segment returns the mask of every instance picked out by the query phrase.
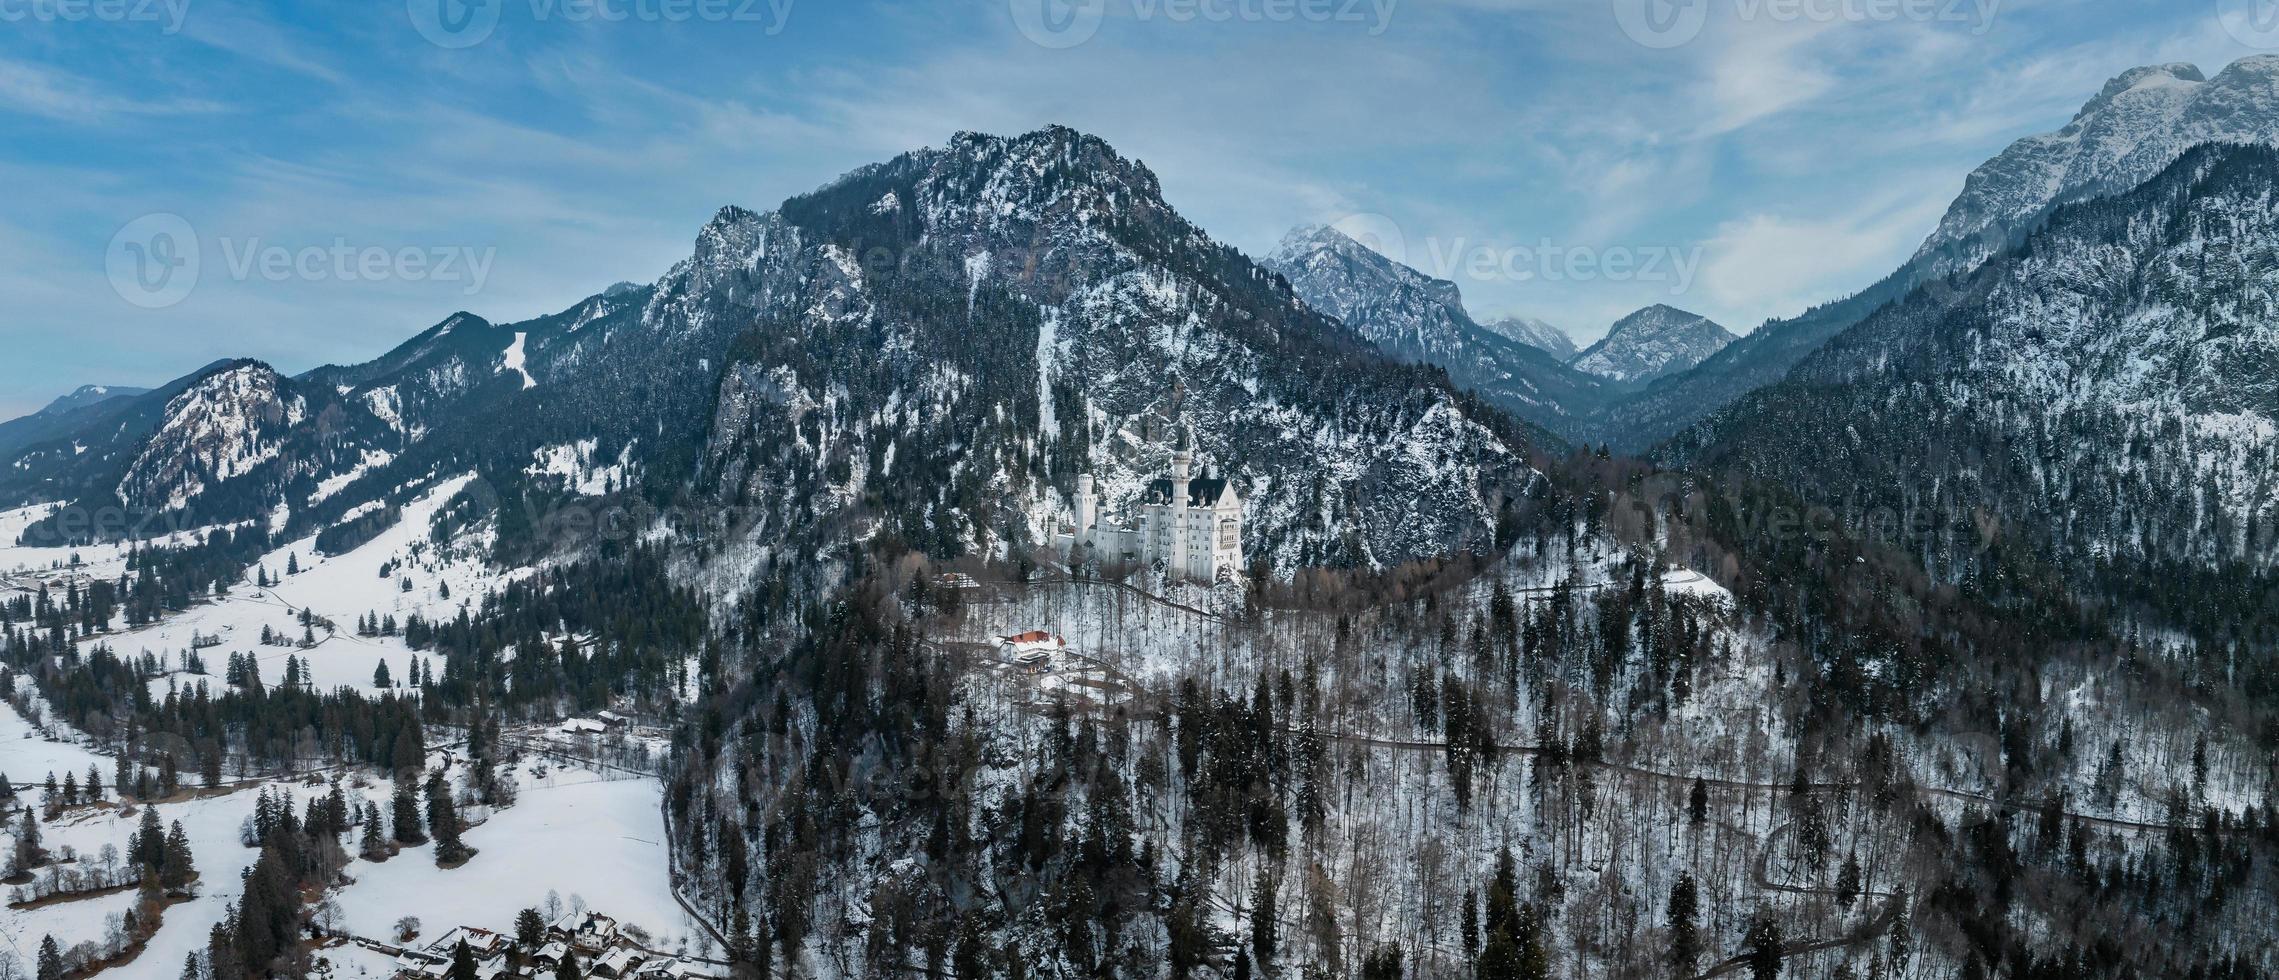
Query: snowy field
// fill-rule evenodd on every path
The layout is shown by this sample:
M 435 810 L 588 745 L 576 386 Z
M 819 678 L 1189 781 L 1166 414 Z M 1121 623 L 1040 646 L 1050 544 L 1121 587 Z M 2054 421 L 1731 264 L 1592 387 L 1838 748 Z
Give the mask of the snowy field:
M 177 974 L 185 954 L 204 947 L 209 930 L 238 895 L 239 874 L 250 866 L 259 853 L 239 843 L 239 828 L 254 810 L 255 789 L 248 788 L 225 795 L 156 805 L 162 822 L 182 821 L 200 877 L 199 898 L 166 909 L 162 927 L 135 961 L 115 969 L 118 976 L 171 976 Z M 0 949 L 16 955 L 19 963 L 31 964 L 43 936 L 52 935 L 64 946 L 101 939 L 112 917 L 128 909 L 136 898 L 132 891 L 52 905 L 36 910 L 0 910 Z M 80 808 L 42 827 L 44 846 L 53 853 L 69 847 L 84 859 L 94 858 L 106 844 L 123 851 L 140 818 L 140 810 Z M 19 784 L 28 780 L 12 771 L 21 763 L 24 769 L 71 766 L 82 773 L 90 762 L 107 775 L 113 768 L 109 758 L 68 743 L 48 743 L 20 737 L 30 727 L 12 705 L 0 707 L 0 763 Z M 327 786 L 304 787 L 292 783 L 298 801 L 329 790 Z
M 687 921 L 671 892 L 660 810 L 660 788 L 654 780 L 549 763 L 543 777 L 528 763 L 511 769 L 519 788 L 517 804 L 497 811 L 468 806 L 464 816 L 478 823 L 464 837 L 479 853 L 459 869 L 437 869 L 430 844 L 406 850 L 381 863 L 353 859 L 343 872 L 351 881 L 324 896 L 339 910 L 339 928 L 366 938 L 392 942 L 395 921 L 408 915 L 422 919 L 422 935 L 430 939 L 459 924 L 510 931 L 517 910 L 544 906 L 550 892 L 567 908 L 586 906 L 649 933 L 652 946 L 671 952 L 698 951 L 703 933 Z M 182 821 L 201 877 L 198 898 L 166 909 L 162 927 L 139 957 L 107 974 L 122 977 L 173 976 L 187 954 L 203 948 L 208 932 L 238 895 L 238 880 L 259 853 L 240 844 L 240 830 L 254 810 L 258 785 L 221 795 L 155 805 L 162 822 Z M 65 946 L 98 940 L 136 898 L 131 890 L 33 909 L 0 911 L 0 953 L 30 964 L 44 935 Z M 83 772 L 90 763 L 109 774 L 110 760 L 71 742 L 48 742 L 11 706 L 0 709 L 0 763 L 18 783 L 39 781 L 48 768 Z M 120 808 L 80 808 L 43 827 L 43 844 L 53 853 L 68 847 L 84 860 L 94 860 L 106 844 L 123 851 L 141 816 Z M 371 799 L 386 813 L 391 781 L 365 776 L 361 786 L 346 776 L 342 786 L 354 809 Z M 324 950 L 347 976 L 378 965 L 377 958 L 353 949 Z M 282 780 L 268 784 L 293 790 L 297 806 L 330 790 L 330 783 Z
M 522 908 L 542 908 L 550 891 L 566 906 L 583 905 L 645 930 L 665 949 L 693 935 L 670 891 L 659 785 L 646 778 L 606 777 L 588 770 L 552 769 L 544 780 L 519 771 L 522 789 L 517 805 L 496 812 L 464 837 L 480 853 L 463 867 L 447 871 L 435 867 L 432 844 L 406 850 L 382 864 L 356 861 L 347 869 L 356 882 L 333 893 L 347 931 L 367 938 L 389 940 L 398 917 L 415 914 L 423 921 L 423 935 L 431 939 L 458 924 L 511 932 L 515 915 Z
M 84 774 L 93 764 L 108 776 L 112 766 L 111 758 L 94 752 L 75 740 L 77 733 L 66 727 L 54 724 L 35 725 L 11 704 L 0 703 L 0 771 L 19 786 L 43 781 L 46 774 L 53 773 L 59 778 L 67 772 Z M 17 696 L 29 702 L 45 721 L 48 714 L 45 702 L 28 689 L 20 689 Z
M 195 641 L 218 642 L 202 651 L 210 684 L 216 682 L 231 652 L 250 652 L 256 656 L 264 683 L 282 682 L 288 657 L 297 656 L 308 665 L 314 686 L 323 691 L 346 685 L 372 694 L 375 667 L 384 660 L 398 685 L 415 658 L 434 668 L 441 663 L 406 646 L 399 637 L 361 637 L 354 634 L 357 619 L 370 614 L 394 617 L 400 625 L 415 614 L 432 621 L 445 620 L 479 604 L 483 595 L 509 579 L 487 569 L 476 555 L 485 542 L 477 541 L 440 548 L 428 538 L 435 513 L 472 478 L 448 479 L 404 508 L 401 522 L 345 555 L 326 557 L 316 553 L 313 536 L 288 543 L 264 556 L 227 597 L 197 606 L 152 626 L 112 634 L 107 640 L 121 655 L 154 654 L 177 670 Z M 335 630 L 315 629 L 315 648 L 260 644 L 263 626 L 292 642 L 304 636 L 299 617 L 303 610 L 334 624 Z M 178 675 L 152 679 L 153 696 L 163 696 L 169 684 L 194 684 L 198 678 Z M 264 572 L 274 584 L 264 589 L 254 584 Z

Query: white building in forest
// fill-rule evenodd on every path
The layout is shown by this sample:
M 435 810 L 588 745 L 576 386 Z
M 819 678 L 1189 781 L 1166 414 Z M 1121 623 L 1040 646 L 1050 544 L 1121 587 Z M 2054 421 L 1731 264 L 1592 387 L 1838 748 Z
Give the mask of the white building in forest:
M 1092 475 L 1080 475 L 1074 496 L 1075 528 L 1060 535 L 1061 551 L 1073 559 L 1081 558 L 1079 548 L 1104 561 L 1124 560 L 1159 565 L 1173 577 L 1209 582 L 1240 573 L 1243 566 L 1243 503 L 1228 479 L 1207 473 L 1194 478 L 1192 456 L 1185 451 L 1175 454 L 1168 477 L 1152 481 L 1120 519 L 1101 516 Z

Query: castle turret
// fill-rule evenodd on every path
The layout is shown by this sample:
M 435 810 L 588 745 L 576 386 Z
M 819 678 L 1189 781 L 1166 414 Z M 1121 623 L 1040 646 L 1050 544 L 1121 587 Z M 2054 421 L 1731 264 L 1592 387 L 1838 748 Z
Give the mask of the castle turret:
M 1188 505 L 1191 479 L 1192 455 L 1184 450 L 1173 455 L 1170 475 L 1171 487 L 1171 506 L 1176 511 L 1184 510 Z
M 1094 478 L 1089 473 L 1078 475 L 1074 500 L 1076 535 L 1077 541 L 1088 541 L 1090 534 L 1096 523 L 1096 501 L 1094 491 Z

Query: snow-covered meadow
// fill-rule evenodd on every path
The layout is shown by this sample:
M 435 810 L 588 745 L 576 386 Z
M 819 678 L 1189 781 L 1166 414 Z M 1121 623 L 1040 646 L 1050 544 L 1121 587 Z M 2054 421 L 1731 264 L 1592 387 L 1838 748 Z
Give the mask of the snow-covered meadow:
M 639 928 L 657 950 L 705 952 L 704 932 L 688 921 L 672 895 L 657 781 L 612 767 L 582 768 L 552 754 L 515 763 L 506 771 L 516 785 L 516 803 L 500 809 L 467 805 L 465 840 L 478 854 L 461 867 L 438 869 L 432 843 L 408 848 L 380 863 L 354 858 L 342 871 L 348 880 L 320 897 L 317 916 L 339 933 L 392 944 L 398 919 L 414 916 L 428 939 L 461 925 L 509 931 L 520 908 L 546 908 L 549 896 L 566 908 L 589 908 Z M 182 821 L 200 876 L 197 898 L 165 908 L 162 926 L 133 961 L 113 968 L 122 976 L 171 976 L 189 954 L 203 950 L 211 928 L 238 897 L 237 881 L 259 854 L 240 840 L 261 791 L 281 787 L 292 792 L 296 807 L 328 792 L 337 778 L 354 811 L 367 799 L 379 805 L 385 821 L 393 782 L 375 773 L 332 773 L 317 777 L 234 784 L 221 792 L 193 791 L 154 806 L 162 822 Z M 53 936 L 63 948 L 100 940 L 137 898 L 131 889 L 33 908 L 0 910 L 0 954 L 30 965 L 43 937 Z M 48 742 L 12 705 L 0 706 L 0 768 L 19 784 L 39 782 L 47 771 L 111 771 L 112 760 L 75 741 L 76 733 L 61 730 L 62 741 Z M 96 862 L 106 845 L 123 851 L 140 818 L 140 809 L 117 806 L 115 796 L 108 805 L 73 807 L 42 827 L 43 847 Z M 352 948 L 318 954 L 368 966 Z M 444 747 L 431 754 L 430 765 L 444 765 L 453 751 Z

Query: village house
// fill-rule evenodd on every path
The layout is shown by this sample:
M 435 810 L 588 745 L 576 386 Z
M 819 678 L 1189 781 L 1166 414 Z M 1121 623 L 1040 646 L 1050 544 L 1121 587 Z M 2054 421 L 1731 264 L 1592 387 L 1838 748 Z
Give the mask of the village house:
M 475 963 L 478 980 L 549 980 L 566 959 L 575 959 L 583 976 L 603 980 L 718 980 L 726 975 L 726 967 L 699 959 L 687 959 L 658 954 L 637 942 L 638 931 L 624 931 L 612 917 L 590 911 L 563 915 L 547 927 L 543 941 L 535 950 L 519 946 L 512 937 L 477 927 L 455 927 L 424 947 L 401 949 L 394 964 L 393 980 L 446 980 L 457 948 L 464 941 Z
M 582 954 L 598 953 L 614 945 L 619 937 L 619 927 L 615 919 L 597 912 L 588 911 L 584 913 L 571 913 L 556 920 L 549 928 L 549 934 L 567 943 Z
M 511 972 L 505 954 L 511 943 L 504 935 L 490 930 L 471 927 L 455 927 L 421 949 L 404 949 L 396 961 L 395 980 L 439 980 L 447 975 L 458 945 L 465 943 L 476 966 L 479 980 L 509 980 L 517 975 Z
M 1000 637 L 1000 654 L 1007 662 L 1026 667 L 1041 666 L 1066 649 L 1065 639 L 1049 632 L 1038 630 Z

